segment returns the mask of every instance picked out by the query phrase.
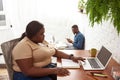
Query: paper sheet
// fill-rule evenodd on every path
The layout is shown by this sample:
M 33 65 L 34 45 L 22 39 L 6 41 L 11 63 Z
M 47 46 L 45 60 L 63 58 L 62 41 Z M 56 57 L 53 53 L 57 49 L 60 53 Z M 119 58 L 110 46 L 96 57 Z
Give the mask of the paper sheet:
M 65 68 L 80 68 L 80 64 L 81 65 L 79 61 L 78 63 L 71 61 L 73 60 L 66 59 L 62 59 L 62 67 Z

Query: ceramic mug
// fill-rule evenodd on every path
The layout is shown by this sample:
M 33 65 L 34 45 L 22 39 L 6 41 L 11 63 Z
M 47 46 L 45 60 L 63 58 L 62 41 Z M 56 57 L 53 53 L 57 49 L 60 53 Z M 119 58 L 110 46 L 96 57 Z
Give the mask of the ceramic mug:
M 91 47 L 90 52 L 91 57 L 95 57 L 97 53 L 97 49 L 93 48 L 92 49 Z

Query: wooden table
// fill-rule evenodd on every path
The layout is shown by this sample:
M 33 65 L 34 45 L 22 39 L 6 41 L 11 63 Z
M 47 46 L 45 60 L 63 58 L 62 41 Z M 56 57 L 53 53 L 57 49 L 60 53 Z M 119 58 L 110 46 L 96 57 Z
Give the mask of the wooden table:
M 92 71 L 87 71 L 83 70 L 83 68 L 81 65 L 80 69 L 67 69 L 70 71 L 70 75 L 68 76 L 63 77 L 59 76 L 57 76 L 57 80 L 114 80 L 112 76 L 111 75 L 111 70 L 113 66 L 120 66 L 120 64 L 118 64 L 112 57 L 108 65 L 105 70 L 97 71 L 100 72 L 101 72 L 109 76 L 106 78 L 91 76 L 90 73 Z M 87 50 L 60 50 L 68 54 L 74 54 L 76 56 L 85 57 L 89 57 L 90 55 L 89 51 Z M 58 61 L 60 61 L 59 58 Z

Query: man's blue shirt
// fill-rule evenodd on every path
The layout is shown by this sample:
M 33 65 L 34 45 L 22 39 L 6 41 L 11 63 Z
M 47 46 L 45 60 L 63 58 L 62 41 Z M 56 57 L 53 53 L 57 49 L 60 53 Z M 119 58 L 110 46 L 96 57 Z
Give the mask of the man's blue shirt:
M 73 47 L 76 49 L 84 49 L 84 43 L 85 39 L 83 34 L 80 32 L 79 32 L 74 36 L 74 40 Z

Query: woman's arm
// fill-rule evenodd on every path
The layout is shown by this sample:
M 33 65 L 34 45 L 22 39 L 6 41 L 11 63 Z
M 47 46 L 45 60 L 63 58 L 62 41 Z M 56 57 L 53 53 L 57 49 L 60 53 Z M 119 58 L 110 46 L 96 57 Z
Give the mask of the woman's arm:
M 70 55 L 67 54 L 63 52 L 56 49 L 54 50 L 56 50 L 54 56 L 60 58 L 70 59 L 71 58 Z
M 57 69 L 55 68 L 48 68 L 34 67 L 33 64 L 33 59 L 31 58 L 25 58 L 27 59 L 22 59 L 16 60 L 17 63 L 23 73 L 28 76 L 35 77 L 45 76 L 51 74 L 56 74 Z
M 72 55 L 69 55 L 61 51 L 55 49 L 56 51 L 55 55 L 54 56 L 61 58 L 70 59 L 74 61 L 74 62 L 78 62 L 78 60 L 84 61 L 85 59 L 81 57 L 76 57 Z
M 59 68 L 55 67 L 57 68 L 46 68 L 34 67 L 33 64 L 33 59 L 31 58 L 25 58 L 27 59 L 22 59 L 16 60 L 17 63 L 23 73 L 27 76 L 34 77 L 38 77 L 47 76 L 51 74 L 56 74 L 61 76 L 65 76 L 69 75 L 69 71 L 67 69 Z

